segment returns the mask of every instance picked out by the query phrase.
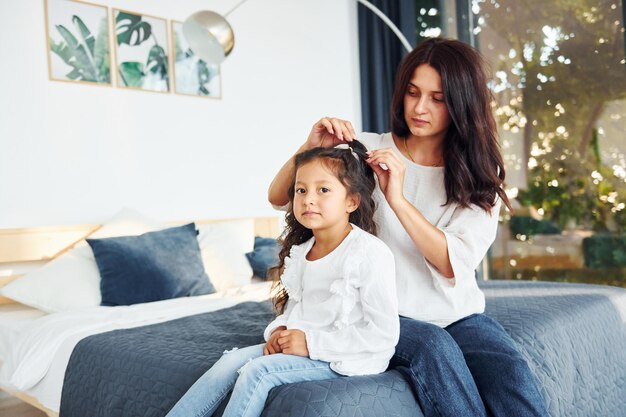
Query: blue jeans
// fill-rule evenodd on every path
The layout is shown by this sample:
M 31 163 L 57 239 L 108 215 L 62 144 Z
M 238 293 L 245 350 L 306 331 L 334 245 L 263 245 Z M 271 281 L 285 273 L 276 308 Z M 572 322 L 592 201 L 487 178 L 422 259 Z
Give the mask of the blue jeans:
M 499 323 L 485 315 L 477 314 L 458 321 L 444 328 L 404 317 L 400 318 L 401 331 L 400 340 L 389 366 L 401 372 L 410 384 L 414 394 L 426 417 L 441 416 L 469 416 L 528 417 L 549 416 L 544 400 L 537 387 L 535 378 L 512 338 L 506 332 Z
M 330 369 L 329 363 L 315 360 L 305 357 L 283 354 L 263 355 L 264 343 L 226 352 L 204 375 L 200 377 L 170 411 L 166 417 L 210 417 L 232 388 L 232 395 L 223 413 L 223 417 L 257 417 L 261 415 L 270 390 L 277 386 L 289 383 L 336 378 L 341 376 Z

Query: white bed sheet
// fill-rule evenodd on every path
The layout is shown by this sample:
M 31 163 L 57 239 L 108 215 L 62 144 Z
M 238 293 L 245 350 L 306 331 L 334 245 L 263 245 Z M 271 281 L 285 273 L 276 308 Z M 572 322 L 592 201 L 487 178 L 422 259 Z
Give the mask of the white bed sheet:
M 23 392 L 35 398 L 44 406 L 58 413 L 60 406 L 63 378 L 70 356 L 76 344 L 82 339 L 88 336 L 113 330 L 136 327 L 158 323 L 186 316 L 224 309 L 244 301 L 260 301 L 268 299 L 271 286 L 271 282 L 260 282 L 218 293 L 203 296 L 182 298 L 122 307 L 97 307 L 44 315 L 36 317 L 25 318 L 19 326 L 21 330 L 16 331 L 10 336 L 11 344 L 8 355 L 11 359 L 6 361 L 0 369 L 0 384 L 12 389 Z M 5 323 L 6 328 L 15 327 L 15 323 L 11 324 L 11 320 L 0 320 Z
M 23 332 L 30 322 L 47 314 L 39 310 L 20 304 L 9 304 L 0 306 L 0 381 L 7 378 L 3 378 L 2 369 L 4 364 L 12 360 L 11 355 L 12 347 L 16 344 L 20 334 Z

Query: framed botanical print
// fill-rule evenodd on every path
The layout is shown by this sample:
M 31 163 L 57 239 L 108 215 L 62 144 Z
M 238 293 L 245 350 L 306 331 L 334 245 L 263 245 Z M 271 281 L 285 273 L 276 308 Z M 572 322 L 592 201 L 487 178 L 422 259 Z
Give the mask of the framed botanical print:
M 169 52 L 167 30 L 167 21 L 164 19 L 118 9 L 113 9 L 113 18 L 115 25 L 115 33 L 116 77 L 118 87 L 158 92 L 170 92 Z
M 108 11 L 107 7 L 80 1 L 70 0 L 44 0 L 46 23 L 46 32 L 49 78 L 56 81 L 82 82 L 105 85 L 111 85 L 111 62 Z
M 179 94 L 219 99 L 221 98 L 221 78 L 219 65 L 210 65 L 198 58 L 190 48 L 183 35 L 182 26 L 182 22 L 175 21 L 171 21 L 172 44 L 173 58 L 173 76 L 174 92 Z

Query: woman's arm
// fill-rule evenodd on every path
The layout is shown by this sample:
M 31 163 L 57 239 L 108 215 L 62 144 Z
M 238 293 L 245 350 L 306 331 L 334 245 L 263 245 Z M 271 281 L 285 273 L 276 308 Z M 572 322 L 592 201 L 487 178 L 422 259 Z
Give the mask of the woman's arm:
M 304 143 L 287 161 L 281 168 L 269 186 L 268 195 L 268 199 L 271 204 L 275 206 L 283 206 L 290 202 L 289 201 L 288 190 L 294 177 L 294 165 L 295 155 L 308 149 Z
M 268 199 L 271 204 L 277 206 L 283 206 L 289 202 L 288 191 L 294 176 L 294 162 L 295 154 L 314 148 L 322 146 L 331 147 L 343 142 L 349 142 L 356 138 L 356 134 L 350 122 L 345 120 L 324 117 L 313 125 L 312 129 L 305 143 L 299 147 L 296 152 L 281 168 L 271 183 L 268 192 Z
M 419 210 L 412 205 L 409 201 L 404 198 L 391 207 L 417 248 L 424 256 L 441 274 L 447 278 L 453 278 L 455 277 L 448 250 L 448 243 L 444 232 L 430 223 L 422 214 Z
M 387 148 L 373 151 L 369 153 L 370 157 L 367 161 L 373 169 L 378 178 L 380 187 L 387 201 L 416 247 L 431 264 L 444 276 L 448 278 L 454 278 L 454 273 L 448 251 L 448 244 L 444 232 L 430 223 L 417 208 L 412 205 L 405 197 L 403 192 L 405 165 L 391 149 Z M 382 168 L 379 164 L 384 164 L 387 169 Z

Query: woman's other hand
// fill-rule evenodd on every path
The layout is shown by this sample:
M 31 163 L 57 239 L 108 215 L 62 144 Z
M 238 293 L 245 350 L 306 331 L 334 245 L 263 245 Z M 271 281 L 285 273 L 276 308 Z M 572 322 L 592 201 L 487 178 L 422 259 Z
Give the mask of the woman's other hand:
M 278 340 L 282 353 L 300 356 L 308 357 L 309 353 L 306 340 L 306 336 L 304 332 L 300 330 L 296 329 L 286 330 L 279 332 L 280 336 Z
M 369 157 L 366 161 L 372 168 L 377 176 L 380 188 L 390 206 L 394 208 L 396 204 L 404 199 L 403 190 L 403 185 L 406 166 L 391 148 L 384 148 L 368 152 Z
M 278 326 L 272 333 L 269 339 L 266 343 L 263 350 L 263 355 L 269 355 L 278 353 L 282 353 L 282 349 L 278 343 L 278 340 L 280 336 L 281 331 L 286 330 L 286 326 Z
M 351 141 L 356 139 L 356 134 L 350 121 L 344 120 L 338 118 L 324 117 L 314 124 L 308 137 L 306 143 L 306 148 L 311 149 L 317 147 L 332 147 L 338 144 Z

